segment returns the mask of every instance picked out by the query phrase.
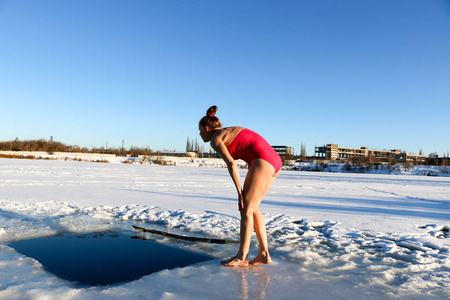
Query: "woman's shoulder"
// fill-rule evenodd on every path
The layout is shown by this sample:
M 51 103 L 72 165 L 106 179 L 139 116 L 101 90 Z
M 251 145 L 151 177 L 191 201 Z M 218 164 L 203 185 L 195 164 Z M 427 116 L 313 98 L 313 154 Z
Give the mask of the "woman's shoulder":
M 232 127 L 227 127 L 222 129 L 220 133 L 218 133 L 216 137 L 225 143 L 225 145 L 228 145 L 241 131 L 245 129 L 244 127 L 238 126 L 234 126 Z
M 226 127 L 222 129 L 223 131 L 230 132 L 239 132 L 246 128 L 239 126 L 233 126 L 229 127 Z

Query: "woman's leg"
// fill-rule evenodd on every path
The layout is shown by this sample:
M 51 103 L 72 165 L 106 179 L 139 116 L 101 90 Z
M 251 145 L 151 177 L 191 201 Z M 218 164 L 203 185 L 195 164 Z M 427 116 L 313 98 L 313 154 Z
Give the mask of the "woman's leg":
M 254 226 L 256 234 L 258 239 L 259 245 L 259 252 L 256 258 L 249 263 L 253 265 L 264 264 L 268 264 L 272 261 L 269 254 L 267 237 L 266 226 L 265 221 L 258 207 L 254 212 L 253 216 L 254 222 Z M 261 198 L 260 203 L 270 188 L 274 180 L 278 176 L 279 172 L 272 176 L 266 185 Z
M 259 251 L 257 257 L 248 263 L 252 265 L 265 264 L 270 264 L 271 260 L 269 253 L 265 221 L 259 209 L 254 212 L 254 226 L 256 234 L 258 239 L 259 245 Z
M 270 258 L 268 255 L 267 239 L 264 219 L 261 214 L 258 207 L 274 180 L 277 174 L 274 177 L 274 167 L 269 163 L 261 159 L 257 159 L 252 162 L 244 183 L 244 209 L 241 210 L 240 246 L 237 256 L 221 263 L 228 266 L 243 266 L 248 265 L 248 255 L 253 228 L 255 228 L 260 245 L 260 253 L 266 254 Z M 255 264 L 264 263 L 259 260 L 253 261 Z M 269 263 L 270 261 L 265 262 Z

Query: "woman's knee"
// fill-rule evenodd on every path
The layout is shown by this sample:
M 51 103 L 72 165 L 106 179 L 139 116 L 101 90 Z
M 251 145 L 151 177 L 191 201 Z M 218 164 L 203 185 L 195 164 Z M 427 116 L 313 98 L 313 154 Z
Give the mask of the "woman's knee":
M 252 203 L 246 203 L 245 202 L 244 207 L 240 212 L 242 217 L 253 217 L 254 214 L 258 211 L 258 207 L 256 206 Z

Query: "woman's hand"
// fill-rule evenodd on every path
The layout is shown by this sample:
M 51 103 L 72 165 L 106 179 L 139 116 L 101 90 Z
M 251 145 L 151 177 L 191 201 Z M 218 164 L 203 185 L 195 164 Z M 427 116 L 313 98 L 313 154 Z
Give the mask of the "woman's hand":
M 242 194 L 239 194 L 238 197 L 238 207 L 239 211 L 243 210 L 244 208 L 244 198 Z

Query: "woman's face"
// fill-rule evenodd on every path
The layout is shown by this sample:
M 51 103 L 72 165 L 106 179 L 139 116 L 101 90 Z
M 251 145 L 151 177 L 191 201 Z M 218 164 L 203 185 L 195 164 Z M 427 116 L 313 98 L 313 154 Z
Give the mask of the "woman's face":
M 211 135 L 209 129 L 208 131 L 208 127 L 204 127 L 200 125 L 199 126 L 199 134 L 204 142 L 208 142 L 211 141 Z

